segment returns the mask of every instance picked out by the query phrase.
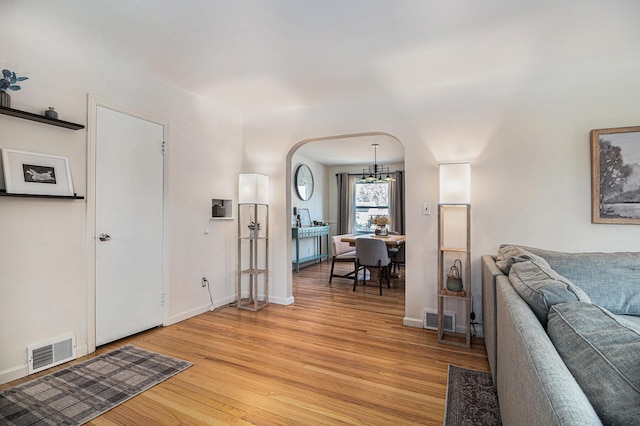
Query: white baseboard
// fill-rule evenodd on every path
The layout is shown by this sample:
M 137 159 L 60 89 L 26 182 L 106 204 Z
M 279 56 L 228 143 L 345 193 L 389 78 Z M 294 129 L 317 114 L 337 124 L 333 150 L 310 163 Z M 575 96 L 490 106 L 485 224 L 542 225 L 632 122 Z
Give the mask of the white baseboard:
M 209 303 L 174 315 L 169 318 L 169 323 L 164 325 L 166 326 L 174 324 L 209 311 L 211 310 L 211 304 Z M 233 295 L 226 298 L 214 301 L 214 308 L 218 308 L 218 307 L 227 305 L 237 300 Z
M 14 367 L 0 371 L 0 384 L 7 383 L 20 378 L 24 377 L 28 375 L 28 363 L 20 366 Z
M 287 298 L 269 297 L 269 302 L 272 303 L 282 305 L 289 305 L 293 304 L 295 300 L 293 296 Z
M 423 328 L 424 323 L 422 319 L 418 318 L 404 317 L 403 320 L 403 325 L 405 326 L 417 328 Z

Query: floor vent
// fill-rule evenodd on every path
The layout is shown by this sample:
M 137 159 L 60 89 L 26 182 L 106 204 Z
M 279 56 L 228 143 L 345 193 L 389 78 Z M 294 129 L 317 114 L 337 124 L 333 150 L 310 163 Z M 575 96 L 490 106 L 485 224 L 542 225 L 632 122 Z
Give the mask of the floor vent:
M 27 347 L 29 375 L 63 363 L 72 360 L 76 358 L 76 349 L 75 334 L 72 333 L 67 335 L 30 345 Z
M 424 310 L 424 329 L 437 330 L 438 326 L 438 316 L 436 311 Z M 444 330 L 448 332 L 455 332 L 455 313 L 451 312 L 445 312 L 443 317 L 444 325 Z

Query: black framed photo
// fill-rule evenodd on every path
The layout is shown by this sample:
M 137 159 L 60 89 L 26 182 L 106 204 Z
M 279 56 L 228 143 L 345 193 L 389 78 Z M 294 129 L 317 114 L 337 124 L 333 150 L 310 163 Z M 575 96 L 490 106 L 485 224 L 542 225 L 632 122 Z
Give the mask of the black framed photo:
M 592 223 L 627 224 L 640 224 L 640 126 L 630 127 L 599 129 L 591 130 L 592 203 Z

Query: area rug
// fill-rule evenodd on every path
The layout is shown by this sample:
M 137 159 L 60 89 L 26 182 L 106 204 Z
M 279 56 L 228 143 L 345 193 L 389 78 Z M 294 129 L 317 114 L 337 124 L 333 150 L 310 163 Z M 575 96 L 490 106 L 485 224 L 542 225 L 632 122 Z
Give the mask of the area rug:
M 462 368 L 449 364 L 444 426 L 475 425 L 502 425 L 501 420 L 496 389 L 493 384 L 491 374 L 484 372 Z
M 189 367 L 192 363 L 129 345 L 120 348 L 86 361 L 15 386 L 0 393 L 0 425 L 80 425 L 92 419 Z

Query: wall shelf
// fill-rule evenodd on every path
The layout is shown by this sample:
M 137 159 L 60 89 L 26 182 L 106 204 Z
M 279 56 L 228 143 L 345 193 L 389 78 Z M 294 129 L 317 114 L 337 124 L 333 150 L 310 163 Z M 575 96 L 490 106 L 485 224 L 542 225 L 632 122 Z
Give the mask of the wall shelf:
M 42 123 L 65 128 L 76 130 L 84 129 L 86 126 L 78 124 L 61 120 L 49 118 L 42 115 L 27 112 L 14 109 L 8 107 L 0 106 L 0 114 L 6 115 L 28 120 Z
M 232 214 L 232 199 L 212 199 L 212 213 L 211 220 L 229 220 L 233 219 Z
M 5 189 L 0 189 L 0 196 L 13 197 L 17 197 L 46 198 L 69 199 L 79 200 L 86 198 L 82 196 L 77 196 L 76 194 L 67 196 L 68 195 L 56 195 L 34 194 L 11 193 L 7 193 Z

